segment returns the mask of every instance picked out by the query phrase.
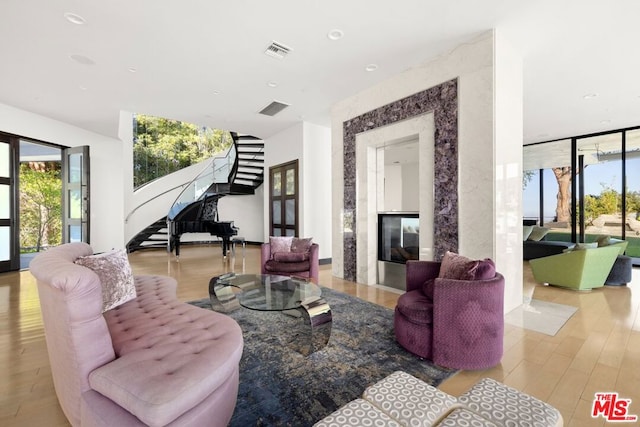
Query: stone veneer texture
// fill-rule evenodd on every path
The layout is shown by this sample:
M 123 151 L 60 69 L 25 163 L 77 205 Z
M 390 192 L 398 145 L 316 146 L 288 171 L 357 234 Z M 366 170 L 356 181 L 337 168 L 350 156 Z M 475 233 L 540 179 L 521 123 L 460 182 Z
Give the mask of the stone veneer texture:
M 363 132 L 427 113 L 433 112 L 435 128 L 434 142 L 435 146 L 434 159 L 434 260 L 441 260 L 446 251 L 458 252 L 458 119 L 457 78 L 386 105 L 353 118 L 343 123 L 344 211 L 353 213 L 353 229 L 357 230 L 356 217 L 356 135 Z M 356 242 L 356 233 L 347 233 L 344 238 L 344 278 L 355 282 L 357 269 Z

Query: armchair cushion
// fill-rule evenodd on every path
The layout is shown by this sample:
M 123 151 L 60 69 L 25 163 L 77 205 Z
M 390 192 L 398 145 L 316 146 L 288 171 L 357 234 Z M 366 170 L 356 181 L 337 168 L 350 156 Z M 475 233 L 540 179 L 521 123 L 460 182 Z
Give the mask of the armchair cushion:
M 275 260 L 270 260 L 265 263 L 265 269 L 269 272 L 295 273 L 310 270 L 310 260 L 299 262 L 279 262 Z
M 475 272 L 474 280 L 485 280 L 494 278 L 496 273 L 495 264 L 491 259 L 487 258 L 478 262 L 478 267 Z
M 309 253 L 312 243 L 312 238 L 298 238 L 294 237 L 292 241 L 290 251 L 296 253 Z
M 448 251 L 444 254 L 438 278 L 444 278 L 462 280 L 472 280 L 475 276 L 475 271 L 478 266 L 478 262 L 461 255 Z
M 539 241 L 541 240 L 549 233 L 550 229 L 546 227 L 536 226 L 534 226 L 527 240 L 535 241 Z
M 268 239 L 271 247 L 271 257 L 273 260 L 273 254 L 280 252 L 290 252 L 293 239 L 293 236 L 282 236 L 276 237 L 272 236 Z
M 398 298 L 397 306 L 397 310 L 413 323 L 424 325 L 431 325 L 433 322 L 433 303 L 431 299 L 418 290 L 405 293 Z
M 608 235 L 601 235 L 596 238 L 597 247 L 608 246 L 611 242 L 610 243 L 611 237 Z
M 309 260 L 309 251 L 305 252 L 277 252 L 273 254 L 273 260 L 280 263 L 285 262 L 285 263 L 292 262 L 301 262 Z
M 438 278 L 442 278 L 460 280 L 484 280 L 493 278 L 496 272 L 495 268 L 495 264 L 491 259 L 487 258 L 483 260 L 473 260 L 461 255 L 448 251 L 444 255 Z
M 435 278 L 430 278 L 426 280 L 422 286 L 422 290 L 423 294 L 432 300 L 433 298 L 434 289 L 435 283 Z

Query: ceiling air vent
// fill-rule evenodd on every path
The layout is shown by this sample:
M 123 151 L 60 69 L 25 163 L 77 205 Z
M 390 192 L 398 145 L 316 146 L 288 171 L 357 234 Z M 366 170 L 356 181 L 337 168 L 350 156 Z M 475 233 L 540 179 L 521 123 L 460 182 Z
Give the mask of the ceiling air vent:
M 259 112 L 259 113 L 264 115 L 273 116 L 289 106 L 289 104 L 277 101 L 273 101 Z
M 267 48 L 264 53 L 275 58 L 279 59 L 283 59 L 287 54 L 291 52 L 292 49 L 278 42 L 273 41 Z

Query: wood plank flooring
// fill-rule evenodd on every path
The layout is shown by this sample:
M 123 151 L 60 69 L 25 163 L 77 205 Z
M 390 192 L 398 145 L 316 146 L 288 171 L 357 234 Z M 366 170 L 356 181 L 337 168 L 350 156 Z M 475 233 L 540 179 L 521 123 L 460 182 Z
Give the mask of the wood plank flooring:
M 640 416 L 640 270 L 634 269 L 632 283 L 625 287 L 607 287 L 591 292 L 577 292 L 539 285 L 534 282 L 529 267 L 525 261 L 524 295 L 541 300 L 575 306 L 578 310 L 554 337 L 509 325 L 505 325 L 505 350 L 501 365 L 485 371 L 463 371 L 444 382 L 439 388 L 453 395 L 458 395 L 482 377 L 488 376 L 531 394 L 557 407 L 562 413 L 567 427 L 604 426 L 604 419 L 591 419 L 591 406 L 595 392 L 616 391 L 622 397 L 631 399 L 630 412 Z M 57 402 L 53 386 L 43 332 L 37 291 L 34 279 L 28 271 L 0 274 L 0 410 L 0 426 L 69 426 Z M 207 285 L 211 276 L 230 271 L 252 273 L 259 273 L 259 247 L 248 245 L 244 262 L 240 259 L 223 261 L 219 246 L 183 246 L 180 262 L 163 250 L 141 251 L 129 256 L 135 274 L 168 274 L 178 280 L 178 298 L 185 301 L 208 297 Z M 332 276 L 330 266 L 321 266 L 320 281 L 323 285 L 390 308 L 394 307 L 398 297 L 397 293 L 342 280 Z

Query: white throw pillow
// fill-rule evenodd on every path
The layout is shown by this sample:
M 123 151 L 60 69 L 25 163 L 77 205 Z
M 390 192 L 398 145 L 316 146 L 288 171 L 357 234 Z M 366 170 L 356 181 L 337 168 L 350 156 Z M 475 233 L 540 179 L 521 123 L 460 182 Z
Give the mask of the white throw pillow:
M 75 263 L 91 269 L 97 274 L 101 282 L 102 287 L 103 307 L 102 311 L 104 312 L 116 307 L 132 299 L 136 298 L 136 292 L 134 280 L 131 268 L 125 250 L 120 249 L 107 252 L 78 258 Z

